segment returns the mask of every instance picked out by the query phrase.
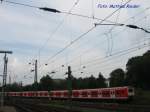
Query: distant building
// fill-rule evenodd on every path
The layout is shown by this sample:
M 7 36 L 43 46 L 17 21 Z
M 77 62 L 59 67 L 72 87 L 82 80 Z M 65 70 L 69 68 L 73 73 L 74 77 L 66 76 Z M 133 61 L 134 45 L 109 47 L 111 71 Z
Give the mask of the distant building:
M 105 81 L 107 87 L 110 87 L 110 78 L 107 78 Z

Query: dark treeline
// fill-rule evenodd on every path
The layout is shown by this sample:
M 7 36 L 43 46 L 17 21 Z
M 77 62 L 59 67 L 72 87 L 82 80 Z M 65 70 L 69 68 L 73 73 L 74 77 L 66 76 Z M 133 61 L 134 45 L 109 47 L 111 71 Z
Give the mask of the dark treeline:
M 110 79 L 109 77 L 110 82 L 110 86 L 112 87 L 119 86 L 131 86 L 142 89 L 146 90 L 150 90 L 150 82 L 149 84 L 150 80 L 150 51 L 148 51 L 141 56 L 134 57 L 129 59 L 126 65 L 126 71 L 124 71 L 121 69 L 117 69 L 111 72 L 110 75 Z
M 42 90 L 40 91 L 45 90 L 64 90 L 68 89 L 68 81 L 67 77 L 66 79 L 53 79 L 48 75 L 46 75 L 41 78 L 39 83 L 35 83 L 31 85 L 22 86 L 22 84 L 12 83 L 14 84 L 8 85 L 7 84 L 6 90 L 9 91 L 31 91 Z M 76 78 L 72 77 L 72 89 L 78 89 L 95 88 L 105 88 L 106 86 L 105 79 L 102 75 L 100 72 L 98 78 L 95 78 L 92 74 L 90 77 L 82 78 Z
M 110 76 L 107 80 L 109 80 L 109 85 L 110 87 L 125 86 L 132 86 L 138 88 L 144 89 L 146 90 L 150 90 L 150 51 L 147 51 L 146 53 L 141 56 L 134 57 L 128 60 L 127 64 L 126 65 L 126 71 L 122 70 L 123 69 L 118 68 L 112 71 L 109 75 Z M 53 79 L 48 75 L 46 75 L 41 78 L 39 83 L 35 83 L 31 85 L 22 86 L 22 84 L 20 84 L 14 83 L 10 85 L 7 85 L 6 90 L 9 91 L 25 91 L 44 90 L 63 90 L 68 88 L 68 80 L 66 79 Z M 78 78 L 72 77 L 72 89 L 77 89 L 96 88 L 102 88 L 107 87 L 106 82 L 106 80 L 102 74 L 100 72 L 97 78 L 92 75 L 90 77 L 82 78 Z

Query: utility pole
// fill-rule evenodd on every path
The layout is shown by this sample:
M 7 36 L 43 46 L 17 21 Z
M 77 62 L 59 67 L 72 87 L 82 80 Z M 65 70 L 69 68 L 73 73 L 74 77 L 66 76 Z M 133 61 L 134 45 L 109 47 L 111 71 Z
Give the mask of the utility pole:
M 34 88 L 36 92 L 38 89 L 37 85 L 38 87 L 38 63 L 37 58 L 33 63 L 29 63 L 29 64 L 34 65 L 34 69 L 31 70 L 31 72 L 34 72 Z
M 38 65 L 37 58 L 34 63 L 29 62 L 31 63 L 28 64 L 33 65 L 34 65 L 34 69 L 31 69 L 31 72 L 34 72 L 34 83 L 37 83 L 38 81 L 38 68 L 37 67 Z
M 7 69 L 8 59 L 7 54 L 12 54 L 12 51 L 0 51 L 0 53 L 4 53 L 5 54 L 4 57 L 4 64 L 3 77 L 2 87 L 1 98 L 1 107 L 5 106 L 4 105 L 4 95 L 6 83 L 7 75 Z
M 34 83 L 35 83 L 39 82 L 37 80 L 37 60 L 35 60 L 35 72 Z
M 68 77 L 68 100 L 71 101 L 72 99 L 72 77 L 71 73 L 72 75 L 71 66 L 68 66 L 68 73 L 67 71 Z

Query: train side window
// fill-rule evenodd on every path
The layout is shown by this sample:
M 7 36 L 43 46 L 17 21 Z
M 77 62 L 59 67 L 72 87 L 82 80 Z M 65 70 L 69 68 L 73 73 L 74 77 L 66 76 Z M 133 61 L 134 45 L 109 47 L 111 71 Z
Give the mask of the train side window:
M 48 96 L 48 95 L 47 91 L 45 94 L 44 92 L 44 96 Z
M 99 92 L 100 95 L 103 93 Z
M 105 97 L 109 97 L 111 93 L 108 91 L 102 91 L 102 95 Z
M 97 97 L 98 95 L 98 91 L 91 91 L 91 96 L 93 97 Z

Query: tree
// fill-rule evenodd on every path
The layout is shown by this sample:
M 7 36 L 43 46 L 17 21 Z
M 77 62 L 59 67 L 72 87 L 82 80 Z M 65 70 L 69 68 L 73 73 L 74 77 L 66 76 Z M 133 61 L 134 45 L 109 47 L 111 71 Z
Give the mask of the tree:
M 53 82 L 52 78 L 48 75 L 44 76 L 40 79 L 40 82 L 41 90 L 52 90 L 53 88 Z
M 111 87 L 124 86 L 125 84 L 125 72 L 121 69 L 119 68 L 115 70 L 110 73 L 110 79 L 109 77 L 110 85 Z
M 127 63 L 126 68 L 127 66 L 127 75 L 126 73 L 127 77 L 126 80 L 127 84 L 135 87 L 146 89 L 150 89 L 150 82 L 149 84 L 150 80 L 150 51 L 148 51 L 144 54 L 143 55 L 143 56 L 134 57 L 130 59 L 129 60 Z
M 88 83 L 88 87 L 85 88 L 92 88 L 90 89 L 95 88 L 97 87 L 97 83 L 95 82 L 97 82 L 95 77 L 92 75 L 88 78 L 87 83 Z
M 100 72 L 99 75 L 97 79 L 97 87 L 101 88 L 105 88 L 106 86 L 105 80 L 106 82 L 106 80 Z
M 14 82 L 16 83 L 6 85 L 6 86 L 5 90 L 8 91 L 21 91 L 22 89 L 22 84 L 18 83 Z
M 33 89 L 32 85 L 27 85 L 23 87 L 23 91 L 33 91 Z

